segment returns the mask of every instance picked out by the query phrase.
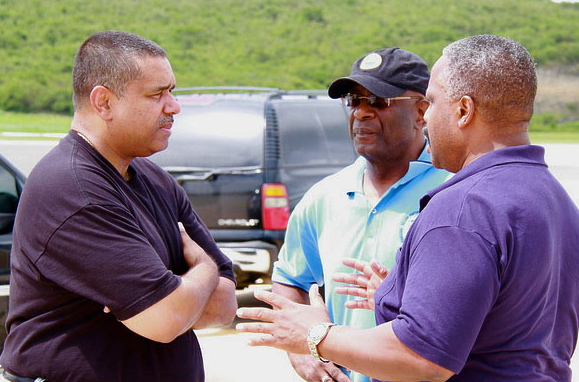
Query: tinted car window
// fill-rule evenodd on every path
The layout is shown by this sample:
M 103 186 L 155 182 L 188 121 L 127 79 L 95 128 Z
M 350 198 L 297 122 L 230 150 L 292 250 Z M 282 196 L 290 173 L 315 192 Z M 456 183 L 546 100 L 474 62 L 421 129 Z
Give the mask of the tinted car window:
M 4 167 L 0 165 L 0 234 L 11 233 L 15 214 L 18 202 L 18 189 L 15 177 Z
M 8 284 L 9 280 L 10 268 L 9 258 L 12 241 L 12 231 L 18 202 L 22 187 L 25 181 L 25 176 L 16 169 L 10 166 L 9 162 L 5 158 L 0 155 L 0 284 Z
M 353 156 L 353 149 L 349 143 L 348 128 L 344 114 L 336 113 L 336 101 L 321 101 L 315 103 L 297 100 L 290 102 L 279 102 L 273 101 L 278 117 L 281 151 L 281 165 L 287 166 L 308 164 L 313 165 L 329 165 L 334 164 L 345 165 L 351 163 Z

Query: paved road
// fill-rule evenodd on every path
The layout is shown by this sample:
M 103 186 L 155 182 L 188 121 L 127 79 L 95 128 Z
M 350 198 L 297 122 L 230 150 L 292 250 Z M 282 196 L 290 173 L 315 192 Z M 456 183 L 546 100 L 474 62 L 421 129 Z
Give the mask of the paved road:
M 265 348 L 253 348 L 246 345 L 250 334 L 237 333 L 231 328 L 198 331 L 198 333 L 204 354 L 207 377 L 207 382 L 236 382 L 241 381 L 264 382 L 278 381 L 285 382 L 297 382 L 302 381 L 293 371 L 284 352 L 275 349 Z M 579 161 L 577 157 L 579 150 L 579 144 L 545 144 L 546 152 L 546 160 L 553 174 L 558 178 L 574 200 L 579 206 Z M 28 174 L 38 160 L 54 146 L 55 141 L 34 142 L 26 141 L 12 141 L 0 140 L 0 152 L 14 163 L 24 172 Z M 572 360 L 572 367 L 575 372 L 573 382 L 579 382 L 579 353 Z M 245 291 L 240 301 L 250 301 Z

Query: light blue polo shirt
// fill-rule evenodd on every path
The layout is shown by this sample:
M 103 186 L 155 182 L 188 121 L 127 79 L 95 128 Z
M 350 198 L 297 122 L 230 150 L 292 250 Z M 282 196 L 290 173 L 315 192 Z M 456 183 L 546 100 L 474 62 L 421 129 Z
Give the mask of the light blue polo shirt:
M 419 158 L 410 163 L 408 172 L 386 192 L 376 204 L 371 203 L 363 194 L 363 178 L 367 161 L 361 156 L 353 164 L 322 180 L 310 188 L 291 214 L 284 243 L 279 254 L 279 260 L 275 263 L 272 278 L 274 282 L 299 287 L 307 292 L 313 283 L 325 286 L 325 299 L 333 323 L 360 328 L 370 328 L 376 325 L 373 311 L 345 308 L 346 301 L 354 298 L 334 293 L 335 288 L 343 285 L 332 281 L 330 277 L 337 272 L 354 272 L 351 268 L 342 265 L 342 259 L 350 257 L 367 261 L 378 261 L 390 269 L 394 265 L 396 253 L 412 223 L 418 215 L 420 198 L 452 176 L 446 171 L 432 167 L 430 155 L 424 149 Z M 370 380 L 355 378 L 356 381 Z

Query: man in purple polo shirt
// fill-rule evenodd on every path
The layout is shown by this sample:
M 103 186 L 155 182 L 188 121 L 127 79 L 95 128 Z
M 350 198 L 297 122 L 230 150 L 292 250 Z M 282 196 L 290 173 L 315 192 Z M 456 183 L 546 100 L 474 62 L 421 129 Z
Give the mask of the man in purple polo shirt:
M 271 334 L 251 341 L 251 345 L 265 345 L 303 354 L 313 351 L 323 358 L 381 380 L 524 381 L 571 381 L 570 361 L 576 345 L 579 323 L 579 209 L 546 167 L 543 148 L 530 145 L 528 131 L 537 84 L 534 62 L 524 47 L 508 38 L 480 34 L 449 44 L 433 68 L 426 96 L 430 103 L 426 118 L 434 166 L 457 173 L 452 179 L 428 193 L 421 201 L 421 213 L 411 228 L 397 257 L 396 264 L 373 296 L 366 295 L 371 270 L 350 279 L 360 287 L 354 294 L 369 298 L 374 304 L 378 324 L 374 329 L 362 330 L 329 324 L 326 309 L 315 288 L 310 292 L 311 306 L 299 305 L 263 291 L 257 296 L 277 309 L 240 309 L 239 317 L 259 319 L 270 324 L 252 323 L 238 325 L 241 331 Z

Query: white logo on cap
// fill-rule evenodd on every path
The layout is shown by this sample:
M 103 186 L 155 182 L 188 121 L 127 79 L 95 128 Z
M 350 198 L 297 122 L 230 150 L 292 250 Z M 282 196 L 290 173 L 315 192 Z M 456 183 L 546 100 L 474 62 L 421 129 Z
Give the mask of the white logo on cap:
M 374 69 L 378 67 L 382 64 L 382 57 L 377 53 L 370 53 L 364 58 L 360 64 L 360 69 L 363 70 L 370 70 Z

